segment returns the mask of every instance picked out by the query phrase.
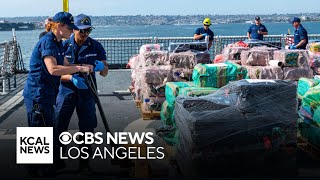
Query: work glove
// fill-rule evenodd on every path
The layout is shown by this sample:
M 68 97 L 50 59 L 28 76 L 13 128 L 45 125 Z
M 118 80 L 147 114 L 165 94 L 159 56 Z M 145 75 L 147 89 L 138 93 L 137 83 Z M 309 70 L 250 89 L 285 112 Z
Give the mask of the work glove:
M 295 45 L 290 45 L 290 48 L 288 49 L 297 49 Z
M 77 75 L 72 75 L 72 79 L 71 80 L 74 85 L 79 89 L 88 89 L 88 88 L 85 82 L 84 78 L 80 77 Z
M 204 37 L 207 36 L 207 33 L 205 33 L 201 35 Z
M 100 71 L 104 70 L 104 66 L 105 67 L 103 62 L 101 61 L 95 60 L 94 64 L 95 64 L 94 72 L 95 71 Z

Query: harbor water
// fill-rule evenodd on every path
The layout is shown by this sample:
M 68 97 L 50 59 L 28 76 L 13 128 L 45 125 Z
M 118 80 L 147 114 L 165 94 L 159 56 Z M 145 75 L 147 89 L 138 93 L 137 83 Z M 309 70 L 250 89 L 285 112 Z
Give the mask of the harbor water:
M 90 36 L 94 38 L 121 38 L 144 37 L 192 37 L 196 28 L 201 27 L 201 25 L 150 25 L 146 26 L 119 26 L 97 27 L 93 30 Z M 17 40 L 21 47 L 23 58 L 27 65 L 33 49 L 38 40 L 40 33 L 44 30 L 34 30 L 30 31 L 16 31 Z M 235 23 L 233 24 L 214 24 L 210 27 L 214 32 L 216 37 L 218 35 L 225 36 L 238 36 L 245 35 L 250 25 L 246 23 Z M 295 29 L 288 23 L 265 23 L 270 35 L 274 35 L 287 34 L 289 28 L 292 35 Z M 303 25 L 307 30 L 309 34 L 320 34 L 320 22 L 304 22 Z M 11 40 L 12 36 L 12 31 L 0 31 L 0 42 L 7 41 Z

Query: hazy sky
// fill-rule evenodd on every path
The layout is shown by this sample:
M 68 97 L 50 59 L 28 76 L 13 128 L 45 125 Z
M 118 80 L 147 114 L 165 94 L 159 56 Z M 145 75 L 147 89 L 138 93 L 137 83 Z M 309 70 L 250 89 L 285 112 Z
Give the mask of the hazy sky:
M 280 14 L 285 13 L 304 13 L 308 12 L 313 13 L 320 13 L 319 0 L 69 0 L 70 7 L 69 8 L 71 13 L 74 14 L 85 13 L 85 14 L 98 16 L 103 15 L 178 15 L 211 14 L 267 14 L 276 13 Z M 32 16 L 52 16 L 57 12 L 62 10 L 62 0 L 1 0 L 2 2 L 0 8 L 0 17 Z

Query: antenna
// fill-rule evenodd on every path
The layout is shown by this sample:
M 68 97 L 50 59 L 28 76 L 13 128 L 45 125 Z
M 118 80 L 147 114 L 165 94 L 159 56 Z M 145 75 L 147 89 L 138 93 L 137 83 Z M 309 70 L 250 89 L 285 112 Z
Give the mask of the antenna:
M 69 0 L 63 0 L 63 11 L 65 12 L 69 12 Z

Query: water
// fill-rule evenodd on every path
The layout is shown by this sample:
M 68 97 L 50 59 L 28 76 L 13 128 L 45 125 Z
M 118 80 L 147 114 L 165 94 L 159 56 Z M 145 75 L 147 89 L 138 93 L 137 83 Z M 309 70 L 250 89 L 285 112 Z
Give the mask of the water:
M 92 32 L 90 36 L 94 38 L 111 38 L 134 37 L 192 37 L 196 28 L 201 27 L 201 25 L 155 25 L 153 26 L 120 26 L 100 27 L 96 27 Z M 25 62 L 29 61 L 32 51 L 34 47 L 38 40 L 39 34 L 44 30 L 35 30 L 31 31 L 17 31 L 16 33 L 17 39 L 21 47 L 22 52 L 23 56 Z M 240 23 L 242 24 L 215 24 L 210 27 L 216 35 L 230 36 L 235 35 L 245 35 L 250 25 L 251 24 Z M 287 34 L 289 27 L 292 35 L 294 28 L 288 23 L 266 23 L 265 25 L 269 31 L 269 35 L 274 35 Z M 306 22 L 302 24 L 307 30 L 309 34 L 320 34 L 320 22 Z M 11 40 L 12 36 L 12 31 L 0 31 L 0 42 L 7 41 Z

